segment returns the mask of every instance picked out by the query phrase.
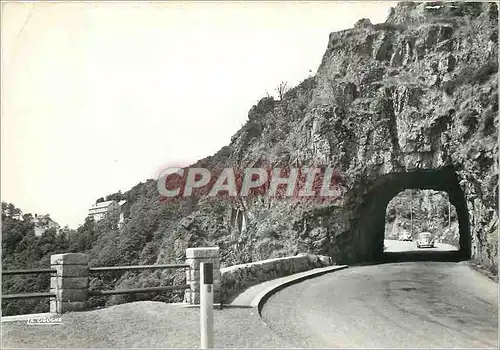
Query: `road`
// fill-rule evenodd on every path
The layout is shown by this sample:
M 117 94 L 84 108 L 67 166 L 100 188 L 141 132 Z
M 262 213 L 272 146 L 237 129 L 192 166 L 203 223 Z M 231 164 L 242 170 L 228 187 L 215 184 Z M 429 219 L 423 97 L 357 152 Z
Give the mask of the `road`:
M 263 320 L 273 331 L 297 347 L 351 347 L 374 348 L 394 347 L 401 348 L 455 348 L 459 347 L 492 348 L 498 346 L 498 284 L 471 269 L 464 263 L 424 261 L 384 264 L 354 267 L 319 277 L 288 287 L 271 297 L 262 310 Z
M 387 247 L 386 252 L 404 252 L 417 251 L 421 252 L 428 251 L 455 251 L 458 249 L 450 244 L 440 243 L 436 242 L 434 248 L 416 248 L 416 242 L 412 241 L 384 240 L 384 245 Z

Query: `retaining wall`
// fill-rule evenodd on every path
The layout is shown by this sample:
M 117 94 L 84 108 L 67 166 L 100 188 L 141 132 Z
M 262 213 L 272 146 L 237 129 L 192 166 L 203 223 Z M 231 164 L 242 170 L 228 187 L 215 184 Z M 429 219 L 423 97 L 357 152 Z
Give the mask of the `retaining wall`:
M 257 284 L 270 280 L 309 270 L 316 268 L 334 265 L 330 257 L 310 254 L 301 254 L 296 256 L 264 260 L 252 263 L 231 266 L 221 269 L 221 295 L 224 303 L 229 303 L 233 301 L 235 297 L 248 288 Z

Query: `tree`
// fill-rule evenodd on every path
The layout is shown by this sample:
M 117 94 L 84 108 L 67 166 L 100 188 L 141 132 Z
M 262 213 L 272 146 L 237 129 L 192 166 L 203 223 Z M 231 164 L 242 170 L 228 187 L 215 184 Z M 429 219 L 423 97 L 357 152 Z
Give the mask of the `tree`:
M 121 190 L 116 193 L 111 194 L 106 196 L 105 200 L 108 201 L 112 200 L 119 201 L 123 199 L 124 199 L 125 196 L 122 194 Z
M 2 218 L 8 216 L 8 204 L 6 202 L 2 202 L 2 210 L 1 215 L 2 213 Z
M 56 241 L 57 231 L 55 228 L 51 228 L 47 230 L 46 230 L 39 239 L 38 241 L 38 245 L 37 247 L 40 253 L 40 257 L 50 254 L 54 249 L 56 245 Z
M 2 202 L 2 217 L 7 216 L 7 217 L 16 218 L 20 218 L 22 214 L 22 213 L 21 209 L 15 207 L 14 205 L 15 204 Z
M 23 215 L 23 221 L 27 223 L 32 223 L 33 221 L 33 215 L 30 213 L 28 213 Z
M 278 95 L 278 97 L 281 101 L 283 99 L 285 94 L 290 90 L 287 82 L 285 81 L 281 81 L 277 87 L 275 89 Z

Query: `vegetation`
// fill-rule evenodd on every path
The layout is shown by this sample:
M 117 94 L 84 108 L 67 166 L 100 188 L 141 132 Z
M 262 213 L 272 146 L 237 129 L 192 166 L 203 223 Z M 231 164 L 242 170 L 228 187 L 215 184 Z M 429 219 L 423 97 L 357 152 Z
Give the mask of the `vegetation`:
M 455 207 L 449 203 L 448 196 L 445 192 L 429 190 L 405 190 L 392 199 L 387 208 L 386 213 L 386 226 L 385 237 L 389 239 L 397 239 L 400 234 L 405 233 L 413 234 L 414 238 L 419 232 L 428 231 L 432 233 L 443 242 L 459 247 L 458 219 Z
M 384 140 L 360 142 L 372 127 L 386 128 L 372 117 L 373 108 L 385 108 L 378 93 L 384 92 L 384 102 L 392 94 L 391 102 L 398 102 L 402 110 L 400 119 L 412 118 L 427 130 L 409 99 L 422 100 L 421 118 L 433 115 L 441 108 L 441 93 L 418 80 L 424 65 L 416 61 L 403 69 L 389 67 L 388 62 L 380 62 L 355 53 L 357 47 L 367 48 L 366 42 L 352 36 L 355 31 L 344 31 L 331 36 L 328 50 L 323 58 L 317 77 L 311 77 L 291 89 L 285 81 L 277 86 L 278 101 L 268 95 L 250 109 L 246 123 L 231 139 L 231 144 L 213 155 L 197 162 L 191 166 L 218 169 L 229 166 L 257 166 L 264 163 L 302 165 L 324 159 L 347 170 L 353 180 L 366 178 L 364 160 L 356 161 L 358 154 L 367 154 L 379 147 L 386 152 Z M 24 214 L 12 204 L 2 203 L 3 236 L 2 261 L 4 269 L 48 267 L 50 254 L 70 252 L 89 253 L 91 266 L 104 266 L 183 262 L 185 248 L 216 244 L 220 246 L 222 263 L 229 265 L 291 252 L 309 250 L 330 252 L 329 248 L 343 245 L 348 220 L 344 220 L 347 210 L 332 211 L 322 217 L 338 215 L 339 220 L 333 220 L 329 233 L 310 243 L 303 243 L 307 238 L 307 228 L 289 229 L 298 215 L 300 223 L 305 209 L 278 205 L 270 202 L 256 204 L 255 214 L 260 219 L 248 224 L 246 235 L 232 235 L 234 227 L 225 222 L 224 212 L 232 205 L 222 202 L 188 200 L 165 203 L 159 196 L 154 179 L 135 186 L 124 194 L 120 192 L 101 197 L 97 201 L 126 200 L 123 209 L 125 220 L 123 227 L 117 227 L 119 212 L 112 212 L 99 222 L 88 219 L 77 230 L 49 228 L 40 236 L 35 235 L 35 222 L 33 214 Z M 428 196 L 412 193 L 413 208 L 406 193 L 397 197 L 387 208 L 387 228 L 397 227 L 394 232 L 410 229 L 410 221 L 416 230 L 439 230 L 448 226 L 447 197 Z M 498 62 L 485 55 L 477 58 L 474 47 L 454 51 L 458 66 L 443 76 L 441 89 L 451 95 L 493 79 L 498 70 Z M 98 289 L 155 286 L 180 282 L 185 277 L 182 271 L 150 271 L 139 273 L 104 274 L 90 277 L 90 288 Z M 494 133 L 498 105 L 495 85 L 484 96 L 483 110 L 475 106 L 460 108 L 461 114 L 449 117 L 451 125 L 465 124 L 463 129 L 478 130 L 489 136 Z M 3 277 L 3 293 L 46 291 L 49 287 L 48 276 L 27 276 Z M 472 175 L 475 169 L 467 164 L 476 162 L 482 167 L 477 174 L 478 184 L 490 167 L 491 156 L 472 161 L 458 153 L 477 149 L 467 146 L 462 149 L 455 145 L 459 139 L 450 133 L 450 140 L 442 143 L 450 145 L 450 153 L 455 152 L 453 160 Z M 47 300 L 5 301 L 3 315 L 48 311 Z M 169 293 L 91 299 L 92 306 L 102 306 L 142 298 L 170 301 L 180 300 L 181 293 Z M 457 11 L 473 18 L 479 13 L 480 5 L 456 5 L 436 12 L 436 20 L 446 21 L 446 11 Z M 483 20 L 476 22 L 478 48 L 486 47 L 481 40 L 483 33 L 496 43 L 498 39 L 497 30 L 489 30 Z M 392 68 L 392 85 L 404 87 L 404 97 L 394 90 L 381 91 L 380 82 Z M 394 135 L 412 142 L 413 130 L 394 131 L 392 148 L 399 142 Z M 458 38 L 469 38 L 474 32 L 471 26 L 464 26 L 453 33 Z M 386 30 L 405 30 L 400 25 L 389 21 L 374 28 Z M 423 199 L 436 199 L 430 220 L 428 205 Z M 316 136 L 330 143 L 318 151 Z M 439 221 L 432 221 L 438 211 L 446 210 Z M 457 106 L 466 99 L 455 95 Z M 316 130 L 311 127 L 316 122 L 320 127 Z M 397 69 L 405 71 L 395 77 Z M 448 108 L 449 102 L 444 102 L 442 108 Z M 485 246 L 496 247 L 485 240 Z M 410 39 L 410 33 L 400 33 Z M 428 95 L 422 97 L 419 88 Z M 456 220 L 451 216 L 451 227 Z M 281 227 L 273 223 L 288 224 Z
M 278 95 L 279 100 L 283 100 L 283 99 L 285 95 L 290 89 L 287 82 L 282 80 L 276 88 L 276 92 Z
M 167 230 L 169 219 L 186 213 L 175 205 L 161 205 L 152 192 L 156 189 L 150 181 L 145 187 L 137 186 L 127 193 L 127 198 L 135 200 L 129 208 L 129 218 L 121 230 L 116 226 L 120 215 L 117 211 L 109 213 L 106 217 L 97 223 L 89 218 L 76 230 L 52 228 L 44 231 L 38 238 L 34 232 L 36 224 L 32 214 L 21 215 L 22 211 L 9 203 L 2 203 L 2 269 L 20 269 L 49 267 L 51 254 L 78 252 L 89 254 L 91 259 L 91 266 L 129 265 L 154 263 L 157 258 L 162 236 Z M 49 291 L 51 278 L 45 274 L 35 275 L 9 276 L 3 277 L 2 292 L 6 294 Z M 3 301 L 3 315 L 43 312 L 47 312 L 49 308 L 48 299 L 32 299 L 24 301 Z M 138 279 L 132 274 L 126 275 L 101 276 L 91 279 L 91 287 L 113 290 L 122 278 Z M 144 285 L 159 285 L 161 274 L 145 273 L 139 284 Z M 93 307 L 100 305 L 109 300 L 92 300 Z
M 40 268 L 50 265 L 50 255 L 79 249 L 79 242 L 76 232 L 65 228 L 58 231 L 54 228 L 47 229 L 40 237 L 35 236 L 34 228 L 35 228 L 34 216 L 30 214 L 21 215 L 22 211 L 10 203 L 2 203 L 2 269 L 9 269 Z M 50 283 L 49 278 L 45 275 L 24 275 L 22 276 L 6 276 L 2 278 L 2 292 L 6 294 L 49 291 Z M 48 300 L 42 301 L 35 299 L 18 301 L 3 301 L 2 315 L 43 312 L 48 311 Z M 80 232 L 85 235 L 86 227 L 81 227 Z

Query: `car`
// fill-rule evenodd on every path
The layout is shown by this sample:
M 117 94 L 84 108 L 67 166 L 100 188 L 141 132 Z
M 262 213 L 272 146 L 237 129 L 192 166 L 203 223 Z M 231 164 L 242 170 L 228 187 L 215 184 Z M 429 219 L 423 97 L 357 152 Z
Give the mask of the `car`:
M 404 233 L 400 235 L 398 239 L 400 241 L 411 241 L 413 240 L 411 235 L 408 233 Z
M 432 237 L 432 233 L 428 232 L 423 232 L 418 235 L 418 238 L 416 244 L 417 248 L 433 248 L 435 247 L 434 238 Z

